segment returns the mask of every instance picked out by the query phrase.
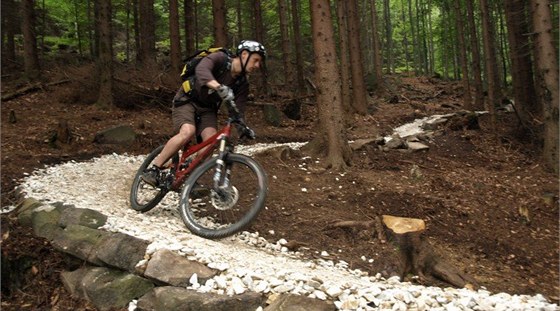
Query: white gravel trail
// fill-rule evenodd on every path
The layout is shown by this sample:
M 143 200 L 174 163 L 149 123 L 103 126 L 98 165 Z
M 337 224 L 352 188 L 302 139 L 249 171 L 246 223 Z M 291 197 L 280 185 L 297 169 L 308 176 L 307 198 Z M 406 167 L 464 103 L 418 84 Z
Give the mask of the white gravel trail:
M 130 209 L 128 200 L 130 186 L 135 173 L 145 157 L 111 154 L 85 162 L 72 161 L 36 171 L 22 181 L 20 188 L 26 195 L 49 203 L 60 202 L 98 211 L 108 216 L 106 230 L 125 233 L 151 242 L 148 253 L 163 248 L 172 250 L 223 272 L 204 284 L 198 284 L 196 278 L 192 278 L 190 288 L 205 292 L 213 292 L 233 295 L 249 290 L 271 294 L 288 292 L 320 299 L 333 299 L 338 309 L 345 310 L 559 310 L 558 305 L 550 303 L 541 295 L 512 295 L 505 293 L 491 293 L 483 289 L 475 291 L 465 289 L 426 287 L 399 281 L 395 278 L 384 279 L 379 276 L 370 276 L 358 270 L 349 270 L 346 263 L 323 260 L 306 261 L 294 253 L 288 252 L 282 246 L 283 241 L 266 241 L 256 233 L 245 232 L 234 237 L 214 241 L 201 238 L 190 233 L 185 227 L 177 211 L 178 194 L 171 193 L 152 211 L 143 214 Z M 238 146 L 237 152 L 249 154 L 279 145 Z M 298 149 L 302 144 L 284 144 Z

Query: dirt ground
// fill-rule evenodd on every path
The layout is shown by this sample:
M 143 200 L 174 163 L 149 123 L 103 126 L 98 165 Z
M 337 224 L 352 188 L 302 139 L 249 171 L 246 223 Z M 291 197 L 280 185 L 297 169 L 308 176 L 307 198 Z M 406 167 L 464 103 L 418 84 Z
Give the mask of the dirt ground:
M 296 155 L 281 159 L 267 154 L 255 156 L 266 170 L 270 180 L 267 207 L 250 227 L 272 242 L 282 238 L 302 244 L 299 249 L 305 256 L 316 258 L 324 250 L 334 260 L 345 260 L 351 268 L 389 276 L 399 274 L 395 245 L 378 240 L 371 230 L 332 228 L 333 222 L 344 220 L 370 220 L 381 215 L 421 218 L 426 221 L 427 229 L 424 234 L 440 255 L 461 271 L 469 274 L 490 291 L 514 294 L 542 294 L 558 304 L 560 288 L 559 283 L 558 177 L 545 169 L 538 155 L 538 147 L 528 139 L 523 145 L 513 135 L 517 121 L 513 113 L 499 113 L 498 118 L 499 135 L 493 135 L 487 115 L 479 118 L 480 128 L 471 130 L 456 126 L 442 125 L 426 151 L 408 152 L 401 150 L 381 151 L 373 145 L 354 151 L 352 166 L 342 173 L 325 170 L 319 159 Z M 84 160 L 109 152 L 136 154 L 146 153 L 170 137 L 170 112 L 159 105 L 147 105 L 143 108 L 102 111 L 75 96 L 79 85 L 73 82 L 35 91 L 2 103 L 1 118 L 1 163 L 2 207 L 17 203 L 14 188 L 22 177 L 38 168 L 70 160 Z M 72 267 L 72 261 L 53 250 L 45 240 L 33 237 L 31 229 L 18 226 L 14 213 L 2 214 L 2 310 L 94 310 L 94 306 L 69 296 L 60 280 L 59 273 Z M 431 78 L 391 77 L 391 85 L 397 97 L 372 97 L 372 115 L 355 117 L 347 132 L 351 140 L 389 135 L 394 128 L 420 117 L 457 111 L 461 98 L 458 84 Z M 315 136 L 315 107 L 304 104 L 303 119 L 296 121 L 284 118 L 280 127 L 266 125 L 260 106 L 250 105 L 246 117 L 258 135 L 255 143 L 307 141 Z M 135 145 L 124 147 L 93 143 L 96 131 L 122 124 L 132 125 L 139 135 Z M 67 121 L 72 135 L 69 143 L 52 142 L 52 135 L 63 120 Z M 3 83 L 3 94 L 16 88 L 15 84 Z M 449 286 L 434 280 L 427 285 Z M 282 107 L 279 100 L 268 100 Z

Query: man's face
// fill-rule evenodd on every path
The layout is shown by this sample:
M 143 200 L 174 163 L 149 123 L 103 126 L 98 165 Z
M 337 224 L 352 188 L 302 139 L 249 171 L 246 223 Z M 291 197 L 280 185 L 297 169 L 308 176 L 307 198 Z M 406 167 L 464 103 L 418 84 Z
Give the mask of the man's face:
M 247 73 L 251 73 L 254 71 L 258 70 L 262 65 L 263 60 L 261 55 L 257 53 L 253 53 L 251 54 L 247 51 L 246 50 L 242 52 L 242 57 L 243 63 L 244 65 L 246 61 L 247 63 L 247 57 L 249 60 L 245 68 L 245 69 Z

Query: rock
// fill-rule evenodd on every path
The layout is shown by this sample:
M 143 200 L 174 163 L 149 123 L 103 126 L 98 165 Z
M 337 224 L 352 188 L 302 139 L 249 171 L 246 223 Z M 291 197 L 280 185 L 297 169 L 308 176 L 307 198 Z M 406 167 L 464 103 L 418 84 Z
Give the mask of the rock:
M 126 125 L 121 125 L 101 131 L 96 134 L 94 140 L 95 143 L 106 144 L 131 145 L 136 139 L 136 134 L 130 126 Z
M 18 218 L 18 222 L 22 225 L 29 226 L 31 226 L 31 216 L 34 210 L 37 208 L 46 204 L 33 198 L 26 198 L 19 203 L 17 207 Z
M 191 290 L 183 288 L 167 286 L 154 288 L 150 293 L 145 295 L 138 300 L 137 311 L 145 311 L 149 310 L 158 311 L 236 311 L 255 310 L 263 304 L 264 300 L 262 296 L 254 292 L 250 292 L 234 296 L 233 297 L 211 293 L 201 293 Z
M 246 288 L 241 279 L 237 277 L 233 277 L 231 281 L 231 287 L 234 293 L 237 295 L 244 293 L 246 290 Z
M 136 271 L 137 264 L 144 258 L 149 242 L 123 233 L 110 233 L 99 242 L 96 248 L 96 254 L 99 259 L 110 266 L 122 269 L 132 273 Z M 123 254 L 127 254 L 124 257 Z
M 274 287 L 274 292 L 281 293 L 285 293 L 290 291 L 294 289 L 295 286 L 292 284 L 286 283 L 278 286 Z
M 96 257 L 96 246 L 102 239 L 110 234 L 109 232 L 93 229 L 87 227 L 76 225 L 69 225 L 58 233 L 55 237 L 52 242 L 53 247 L 58 250 L 69 254 L 97 265 L 103 265 L 103 261 Z
M 359 150 L 368 145 L 375 145 L 377 141 L 377 139 L 359 139 L 350 143 L 349 144 L 349 145 L 353 151 Z
M 192 275 L 196 273 L 200 282 L 204 282 L 208 279 L 213 277 L 216 273 L 215 271 L 198 262 L 189 260 L 184 257 L 165 249 L 157 250 L 149 261 L 143 276 L 168 284 L 177 286 L 182 285 L 188 285 L 188 282 Z
M 397 134 L 393 134 L 390 138 L 390 139 L 386 141 L 385 146 L 385 148 L 391 149 L 395 149 L 402 148 L 405 146 L 405 143 L 403 139 Z
M 335 305 L 331 302 L 323 301 L 302 296 L 286 294 L 280 296 L 264 309 L 264 311 L 298 311 L 302 310 L 311 311 L 327 311 L 336 310 Z
M 87 299 L 91 302 L 100 310 L 107 310 L 125 307 L 132 299 L 141 297 L 155 286 L 150 281 L 139 276 L 117 270 L 101 267 L 85 267 L 72 272 L 63 273 L 63 282 L 68 290 L 79 297 Z
M 83 293 L 83 286 L 81 282 L 85 275 L 89 272 L 89 268 L 82 268 L 72 271 L 65 271 L 61 272 L 61 279 L 65 289 L 69 292 L 71 296 L 76 297 L 84 298 Z
M 61 214 L 65 207 L 55 207 L 51 205 L 43 205 L 32 210 L 31 215 L 31 224 L 35 235 L 51 240 L 62 230 L 58 225 Z
M 426 150 L 430 147 L 422 143 L 418 142 L 412 142 L 410 141 L 406 143 L 406 144 L 409 150 L 415 151 Z
M 340 287 L 336 286 L 332 286 L 328 288 L 326 292 L 329 296 L 335 298 L 342 294 L 342 289 Z
M 69 208 L 64 210 L 61 214 L 58 224 L 64 228 L 70 224 L 75 224 L 91 228 L 96 229 L 102 226 L 106 223 L 107 217 L 99 212 L 94 210 L 89 209 L 75 208 Z

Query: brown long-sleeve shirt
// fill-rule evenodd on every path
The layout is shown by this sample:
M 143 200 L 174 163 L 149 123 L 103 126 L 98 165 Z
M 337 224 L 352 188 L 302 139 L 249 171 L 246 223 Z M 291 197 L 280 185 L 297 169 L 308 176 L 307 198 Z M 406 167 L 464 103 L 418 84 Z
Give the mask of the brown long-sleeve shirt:
M 206 84 L 210 81 L 215 79 L 216 81 L 233 89 L 235 96 L 235 102 L 242 116 L 244 115 L 249 89 L 249 85 L 247 79 L 242 76 L 235 78 L 232 77 L 231 70 L 225 70 L 221 75 L 216 76 L 227 61 L 227 55 L 222 52 L 217 52 L 204 57 L 197 66 L 195 72 L 196 77 L 195 88 L 199 103 L 206 106 L 220 105 L 221 99 L 215 91 L 207 87 Z

